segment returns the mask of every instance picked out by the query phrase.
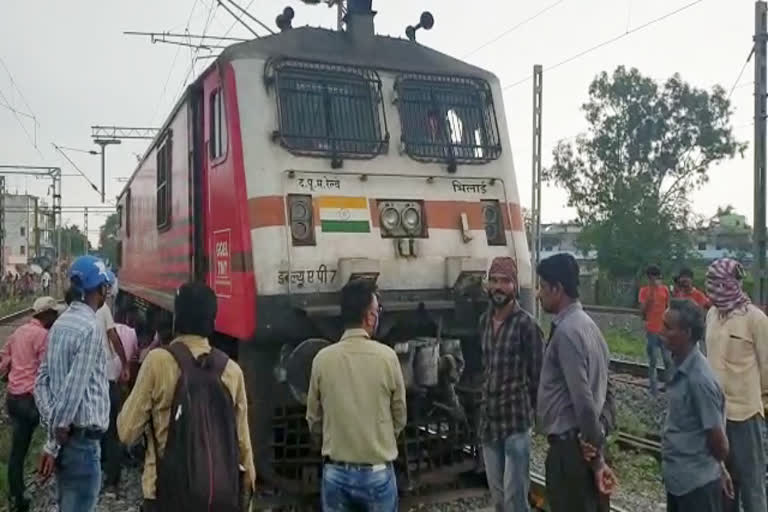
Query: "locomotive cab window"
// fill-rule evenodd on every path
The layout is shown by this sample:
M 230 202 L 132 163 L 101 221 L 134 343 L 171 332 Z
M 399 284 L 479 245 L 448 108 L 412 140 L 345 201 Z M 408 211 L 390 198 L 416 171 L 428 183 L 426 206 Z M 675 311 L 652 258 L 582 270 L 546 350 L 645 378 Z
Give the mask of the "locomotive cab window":
M 433 75 L 410 74 L 399 76 L 395 84 L 402 127 L 402 142 L 406 153 L 416 160 L 458 163 L 483 163 L 500 158 L 501 146 L 497 120 L 490 88 L 487 82 L 479 79 Z
M 159 230 L 167 229 L 171 223 L 171 207 L 172 143 L 171 137 L 168 136 L 157 151 L 157 186 L 156 190 L 157 226 Z
M 286 149 L 295 154 L 333 158 L 370 158 L 385 151 L 388 141 L 388 135 L 382 99 L 381 82 L 378 74 L 373 71 L 355 67 L 286 60 L 270 64 L 272 72 L 269 82 L 275 86 L 279 126 L 274 136 Z
M 222 89 L 220 88 L 213 91 L 210 96 L 209 112 L 210 120 L 209 128 L 210 130 L 209 153 L 211 161 L 221 160 L 226 156 L 228 143 L 228 136 L 226 118 L 226 112 L 224 104 Z

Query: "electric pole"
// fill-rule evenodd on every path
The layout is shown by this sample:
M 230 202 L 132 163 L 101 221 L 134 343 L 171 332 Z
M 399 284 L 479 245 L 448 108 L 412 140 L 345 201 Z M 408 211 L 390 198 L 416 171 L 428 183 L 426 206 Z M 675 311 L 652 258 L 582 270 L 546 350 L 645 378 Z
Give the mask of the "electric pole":
M 116 144 L 121 144 L 122 140 L 152 140 L 160 130 L 156 128 L 146 127 L 108 126 L 95 125 L 91 127 L 92 131 L 91 137 L 94 139 L 94 143 L 101 147 L 101 202 L 105 203 L 105 150 L 106 146 Z
M 755 24 L 754 47 L 755 57 L 754 124 L 755 128 L 754 137 L 754 222 L 753 245 L 753 265 L 755 277 L 754 302 L 762 307 L 766 304 L 767 287 L 766 274 L 766 48 L 768 4 L 764 1 L 756 1 L 755 6 Z
M 542 138 L 542 97 L 543 89 L 542 85 L 543 75 L 543 69 L 541 65 L 534 65 L 533 82 L 533 123 L 532 138 L 533 142 L 532 159 L 532 187 L 531 220 L 530 234 L 531 238 L 532 290 L 537 291 L 537 278 L 536 269 L 540 259 L 541 241 L 541 160 Z M 533 303 L 533 314 L 538 320 L 539 316 L 539 307 L 538 302 L 534 296 Z
M 88 213 L 88 207 L 84 207 L 84 227 L 85 241 L 85 245 L 84 249 L 85 255 L 89 255 L 89 241 L 88 236 L 89 236 Z
M 35 253 L 35 257 L 38 258 L 40 257 L 40 239 L 39 216 L 39 197 L 34 197 L 34 235 Z
M 104 203 L 105 201 L 105 150 L 106 146 L 114 144 L 119 144 L 122 142 L 120 140 L 108 139 L 95 139 L 94 142 L 101 147 L 101 191 L 100 189 L 101 197 L 101 202 Z
M 5 177 L 0 175 L 0 267 L 3 276 L 5 273 L 5 249 L 4 251 L 5 243 Z

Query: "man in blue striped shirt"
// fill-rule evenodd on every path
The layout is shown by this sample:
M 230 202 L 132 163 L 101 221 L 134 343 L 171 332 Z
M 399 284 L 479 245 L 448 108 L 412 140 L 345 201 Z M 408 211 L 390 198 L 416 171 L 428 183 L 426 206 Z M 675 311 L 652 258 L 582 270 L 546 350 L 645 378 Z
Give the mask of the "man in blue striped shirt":
M 92 256 L 84 256 L 75 260 L 70 270 L 71 287 L 75 292 L 73 302 L 50 329 L 47 352 L 39 370 L 35 388 L 35 399 L 47 438 L 40 467 L 41 476 L 48 479 L 55 467 L 58 486 L 59 512 L 91 512 L 95 509 L 101 485 L 100 440 L 109 425 L 109 392 L 107 376 L 106 331 L 95 313 L 104 303 L 113 279 L 102 261 Z

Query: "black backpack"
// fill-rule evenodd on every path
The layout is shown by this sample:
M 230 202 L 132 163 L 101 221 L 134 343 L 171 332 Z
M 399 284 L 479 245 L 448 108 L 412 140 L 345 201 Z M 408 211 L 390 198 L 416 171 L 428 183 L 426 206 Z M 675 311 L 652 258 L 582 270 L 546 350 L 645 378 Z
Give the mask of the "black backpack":
M 164 348 L 172 354 L 180 369 L 180 375 L 175 390 L 170 413 L 167 441 L 162 457 L 158 457 L 157 468 L 156 502 L 159 510 L 166 512 L 239 512 L 241 508 L 241 477 L 239 469 L 239 449 L 234 404 L 229 391 L 220 379 L 228 361 L 228 356 L 216 349 L 195 359 L 187 346 L 182 343 L 174 343 Z

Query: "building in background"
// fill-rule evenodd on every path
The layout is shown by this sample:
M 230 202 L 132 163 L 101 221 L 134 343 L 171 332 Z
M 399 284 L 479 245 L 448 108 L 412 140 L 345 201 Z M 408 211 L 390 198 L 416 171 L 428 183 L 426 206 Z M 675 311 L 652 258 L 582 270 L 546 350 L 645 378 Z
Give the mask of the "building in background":
M 708 263 L 722 257 L 734 257 L 747 264 L 752 261 L 752 227 L 747 224 L 745 216 L 736 213 L 729 207 L 718 211 L 705 225 L 692 233 L 694 237 L 694 250 L 698 255 L 698 259 L 703 263 Z M 543 224 L 541 233 L 541 259 L 545 258 L 557 253 L 564 252 L 573 255 L 583 268 L 582 274 L 596 270 L 597 250 L 584 251 L 579 247 L 578 240 L 582 229 L 580 225 L 575 222 Z
M 52 261 L 55 254 L 55 249 L 53 243 L 53 216 L 50 207 L 40 198 L 26 194 L 7 194 L 3 194 L 2 201 L 4 216 L 2 236 L 4 268 L 27 264 L 42 257 L 48 258 Z

